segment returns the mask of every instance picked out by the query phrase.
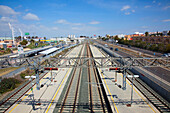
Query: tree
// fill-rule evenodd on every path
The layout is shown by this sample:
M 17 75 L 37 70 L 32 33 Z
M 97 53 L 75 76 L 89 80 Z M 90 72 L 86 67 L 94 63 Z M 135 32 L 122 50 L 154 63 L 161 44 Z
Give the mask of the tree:
M 158 30 L 156 34 L 158 37 L 159 35 Z
M 149 33 L 147 32 L 145 32 L 145 36 L 149 36 Z
M 168 53 L 170 53 L 170 45 L 169 43 L 166 47 L 166 48 L 165 52 Z
M 36 42 L 32 39 L 30 40 L 32 44 L 33 43 Z
M 115 40 L 119 40 L 118 36 L 116 34 L 115 39 Z
M 163 33 L 160 33 L 160 36 L 163 36 Z
M 20 42 L 21 45 L 25 45 L 29 42 L 26 40 L 22 40 L 24 41 Z

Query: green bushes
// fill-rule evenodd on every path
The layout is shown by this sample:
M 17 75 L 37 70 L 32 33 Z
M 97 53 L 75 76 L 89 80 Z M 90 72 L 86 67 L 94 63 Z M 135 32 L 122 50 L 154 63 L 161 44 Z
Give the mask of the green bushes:
M 22 79 L 25 79 L 26 73 L 21 73 L 20 75 Z
M 122 44 L 129 45 L 140 48 L 144 49 L 148 49 L 148 50 L 160 52 L 165 53 L 169 53 L 170 51 L 170 44 L 166 45 L 162 44 L 152 44 L 144 42 L 140 40 L 132 41 L 134 40 L 127 40 L 119 39 L 118 43 Z
M 20 42 L 21 45 L 25 45 L 29 42 L 26 40 L 22 40 L 24 41 Z
M 12 50 L 9 48 L 8 47 L 5 51 L 4 48 L 1 48 L 0 53 L 0 55 L 2 55 L 6 54 L 11 53 Z
M 50 45 L 46 43 L 37 42 L 33 41 L 31 41 L 31 45 L 30 43 L 27 47 L 31 49 L 37 48 L 40 47 Z M 38 46 L 35 46 L 35 43 L 38 43 Z
M 14 78 L 7 78 L 9 79 L 6 78 L 4 79 L 2 79 L 0 83 L 0 92 L 1 94 L 8 91 L 12 90 L 16 88 L 17 84 L 22 83 L 20 81 Z
M 20 76 L 22 79 L 25 79 L 25 76 L 30 76 L 34 74 L 34 71 L 29 69 L 27 69 L 27 70 L 21 73 Z

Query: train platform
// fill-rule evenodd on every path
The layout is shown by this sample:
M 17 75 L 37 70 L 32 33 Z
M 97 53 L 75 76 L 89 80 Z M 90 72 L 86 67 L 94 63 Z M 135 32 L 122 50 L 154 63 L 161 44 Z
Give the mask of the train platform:
M 102 83 L 104 86 L 105 92 L 106 90 L 107 97 L 109 101 L 113 112 L 116 113 L 125 113 L 123 112 L 130 113 L 137 113 L 135 112 L 142 113 L 155 113 L 160 112 L 146 99 L 148 98 L 144 97 L 142 93 L 135 87 L 133 87 L 133 100 L 131 105 L 131 94 L 132 86 L 130 81 L 126 80 L 126 89 L 124 90 L 122 89 L 123 77 L 122 73 L 117 73 L 117 80 L 115 83 L 115 72 L 113 71 L 109 71 L 109 69 L 107 68 L 98 68 L 98 69 Z M 96 47 L 92 46 L 91 45 L 92 54 L 93 52 L 93 57 L 102 57 L 104 56 Z
M 20 100 L 10 107 L 6 112 L 9 113 L 46 113 L 52 113 L 55 107 L 60 96 L 68 78 L 71 72 L 72 68 L 62 68 L 57 71 L 52 71 L 53 78 L 51 81 L 51 72 L 49 72 L 40 80 L 40 84 L 42 87 L 42 85 L 44 86 L 39 89 L 41 90 L 36 90 L 36 85 L 24 95 L 20 98 Z M 75 51 L 77 51 L 79 53 L 81 47 L 75 47 L 74 50 L 69 53 L 70 58 L 72 56 L 79 55 L 76 53 L 75 55 Z M 33 101 L 35 105 L 34 107 L 33 105 Z

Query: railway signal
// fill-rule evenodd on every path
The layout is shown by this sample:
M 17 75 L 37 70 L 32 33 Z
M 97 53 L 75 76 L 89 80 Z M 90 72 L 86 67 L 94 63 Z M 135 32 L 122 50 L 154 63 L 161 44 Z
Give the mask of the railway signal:
M 58 70 L 58 68 L 54 67 L 45 67 L 44 70 Z
M 115 70 L 115 82 L 117 82 L 117 72 L 120 72 L 120 68 L 114 67 L 109 68 L 109 71 L 114 70 Z
M 58 68 L 54 67 L 45 67 L 44 70 L 50 70 L 51 72 L 51 83 L 53 81 L 52 70 L 58 70 Z
M 111 71 L 112 70 L 119 70 L 121 69 L 116 67 L 112 67 L 108 69 Z

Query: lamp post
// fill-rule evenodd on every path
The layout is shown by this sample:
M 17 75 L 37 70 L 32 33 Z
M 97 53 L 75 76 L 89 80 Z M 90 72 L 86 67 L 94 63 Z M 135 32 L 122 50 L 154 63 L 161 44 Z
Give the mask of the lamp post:
M 129 106 L 131 106 L 133 102 L 133 79 L 139 77 L 139 75 L 127 75 L 127 77 L 132 78 L 132 80 L 131 87 L 132 85 L 131 94 L 131 101 Z
M 33 81 L 31 84 L 32 84 L 31 88 L 33 100 L 32 102 L 33 110 L 35 110 L 35 105 L 34 100 L 35 102 L 33 90 L 33 83 L 34 85 Z M 31 78 L 28 80 L 31 80 L 31 82 L 33 78 L 36 78 L 36 76 L 25 76 L 25 78 Z

